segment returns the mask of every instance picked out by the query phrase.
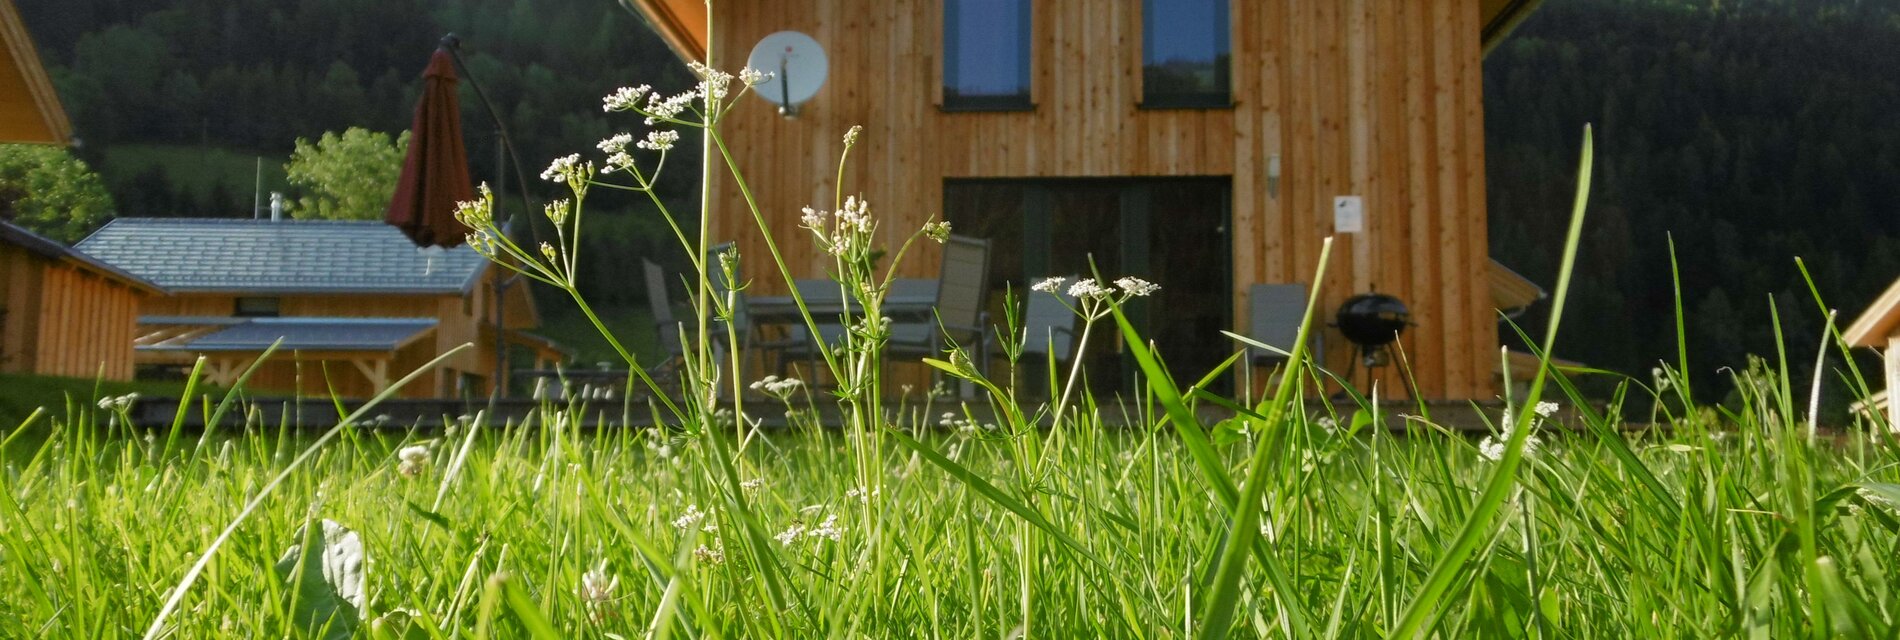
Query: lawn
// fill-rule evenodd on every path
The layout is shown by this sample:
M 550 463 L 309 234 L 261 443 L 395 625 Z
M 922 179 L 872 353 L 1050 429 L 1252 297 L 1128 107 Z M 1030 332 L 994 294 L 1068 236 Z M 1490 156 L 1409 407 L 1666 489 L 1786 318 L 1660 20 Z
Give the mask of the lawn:
M 1211 426 L 1215 469 L 1203 468 L 1173 426 L 1115 430 L 1083 419 L 1054 430 L 1020 432 L 957 420 L 933 430 L 947 402 L 908 405 L 876 449 L 811 425 L 748 435 L 741 452 L 730 429 L 620 430 L 587 435 L 566 427 L 572 407 L 547 407 L 526 425 L 462 424 L 439 434 L 346 430 L 292 467 L 309 438 L 258 423 L 252 433 L 141 437 L 114 431 L 107 416 L 60 426 L 36 451 L 12 452 L 0 522 L 0 636 L 127 637 L 147 631 L 179 582 L 209 548 L 215 554 L 162 627 L 174 637 L 293 636 L 305 622 L 342 610 L 333 630 L 362 625 L 399 637 L 635 637 L 660 628 L 680 636 L 1176 637 L 1199 626 L 1209 596 L 1200 589 L 1232 525 L 1212 477 L 1241 475 L 1258 437 L 1274 439 L 1258 534 L 1234 604 L 1233 635 L 1359 637 L 1392 634 L 1416 608 L 1425 632 L 1440 637 L 1791 636 L 1893 632 L 1900 465 L 1891 438 L 1850 435 L 1813 444 L 1768 394 L 1729 420 L 1679 419 L 1668 434 L 1624 435 L 1589 410 L 1567 423 L 1541 418 L 1498 517 L 1476 527 L 1476 550 L 1452 568 L 1441 599 L 1423 595 L 1500 469 L 1487 446 L 1413 422 L 1410 438 L 1374 427 L 1371 413 L 1295 416 L 1277 425 Z M 312 517 L 349 528 L 302 564 L 286 553 Z M 350 543 L 360 545 L 360 572 L 325 573 L 323 557 L 353 558 Z M 850 471 L 864 455 L 881 475 L 867 492 Z M 752 412 L 774 411 L 775 401 L 753 401 Z

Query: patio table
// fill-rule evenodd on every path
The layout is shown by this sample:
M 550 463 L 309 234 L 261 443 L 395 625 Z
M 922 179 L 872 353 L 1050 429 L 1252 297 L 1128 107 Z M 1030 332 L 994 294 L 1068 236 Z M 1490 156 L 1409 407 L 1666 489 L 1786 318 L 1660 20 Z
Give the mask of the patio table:
M 894 281 L 884 301 L 884 314 L 892 318 L 893 322 L 932 322 L 937 295 L 937 279 L 899 279 Z M 826 281 L 800 281 L 796 283 L 812 316 L 821 324 L 835 324 L 837 317 L 845 313 L 847 305 L 855 312 L 859 309 L 857 303 L 845 299 L 837 282 Z M 796 303 L 791 295 L 748 296 L 747 309 L 753 323 L 761 325 L 795 325 L 804 323 Z

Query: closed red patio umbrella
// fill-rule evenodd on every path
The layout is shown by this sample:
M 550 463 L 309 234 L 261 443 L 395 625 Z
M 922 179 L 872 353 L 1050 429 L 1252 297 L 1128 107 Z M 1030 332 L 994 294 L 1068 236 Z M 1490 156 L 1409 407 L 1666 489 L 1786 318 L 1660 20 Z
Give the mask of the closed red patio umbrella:
M 415 110 L 408 150 L 385 221 L 398 227 L 419 246 L 455 247 L 463 244 L 469 229 L 453 218 L 456 203 L 474 198 L 460 123 L 456 75 L 451 54 L 446 48 L 438 48 L 424 72 L 423 92 Z

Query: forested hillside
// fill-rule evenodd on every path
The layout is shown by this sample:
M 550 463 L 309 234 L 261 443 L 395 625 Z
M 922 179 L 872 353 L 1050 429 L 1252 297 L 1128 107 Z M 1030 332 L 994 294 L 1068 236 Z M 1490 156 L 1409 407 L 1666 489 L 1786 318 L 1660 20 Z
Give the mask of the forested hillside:
M 1843 326 L 1900 273 L 1900 1 L 1777 1 L 1547 0 L 1535 15 L 1486 60 L 1485 81 L 1492 255 L 1544 284 L 1555 282 L 1582 124 L 1596 124 L 1596 185 L 1572 308 L 1559 349 L 1560 355 L 1646 376 L 1657 359 L 1675 360 L 1669 241 L 1673 235 L 1680 264 L 1693 373 L 1704 390 L 1725 390 L 1718 367 L 1742 367 L 1747 353 L 1775 355 L 1769 296 L 1775 297 L 1796 372 L 1810 370 L 1822 318 L 1793 260 L 1803 258 L 1828 304 L 1841 310 Z M 1542 311 L 1527 319 L 1541 326 Z

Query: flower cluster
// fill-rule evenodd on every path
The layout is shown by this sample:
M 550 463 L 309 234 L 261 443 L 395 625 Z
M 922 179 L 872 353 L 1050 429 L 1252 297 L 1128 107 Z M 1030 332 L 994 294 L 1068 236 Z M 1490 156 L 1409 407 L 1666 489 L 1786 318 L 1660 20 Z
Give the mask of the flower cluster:
M 818 238 L 820 246 L 829 254 L 838 257 L 858 256 L 871 249 L 876 225 L 870 214 L 868 202 L 851 195 L 837 212 L 828 212 L 808 207 L 802 208 L 801 227 L 811 230 Z
M 590 606 L 604 605 L 610 602 L 618 585 L 618 577 L 606 573 L 606 564 L 603 560 L 597 567 L 583 574 L 578 595 L 583 602 Z
M 140 394 L 133 392 L 119 396 L 110 396 L 99 399 L 97 405 L 100 409 L 122 413 L 128 411 L 139 398 Z
M 951 233 L 951 224 L 947 221 L 932 221 L 925 224 L 922 228 L 923 235 L 941 244 L 947 241 Z
M 701 522 L 706 518 L 706 514 L 699 509 L 696 504 L 692 504 L 687 507 L 686 511 L 672 522 L 673 526 L 679 529 L 688 529 L 693 527 Z
M 801 539 L 821 538 L 830 540 L 834 542 L 840 541 L 845 529 L 838 521 L 837 514 L 829 514 L 824 521 L 815 527 L 807 527 L 804 523 L 795 521 L 791 526 L 773 537 L 783 546 L 789 546 Z
M 419 445 L 413 445 L 400 449 L 397 456 L 399 463 L 396 470 L 403 476 L 412 477 L 419 475 L 427 468 L 431 461 L 430 453 L 427 447 Z
M 723 563 L 725 559 L 725 554 L 722 542 L 715 541 L 714 545 L 710 547 L 702 544 L 696 547 L 693 552 L 695 559 L 702 563 L 712 565 L 718 565 Z
M 750 389 L 784 400 L 789 399 L 791 395 L 804 385 L 800 379 L 791 377 L 781 378 L 775 375 L 767 375 L 766 377 L 749 385 Z
M 1067 284 L 1066 297 L 1074 300 L 1076 304 L 1070 308 L 1086 320 L 1094 320 L 1107 316 L 1112 305 L 1119 305 L 1132 298 L 1149 296 L 1161 289 L 1158 285 L 1137 277 L 1125 276 L 1114 281 L 1113 286 L 1093 278 L 1080 278 L 1070 284 L 1067 277 L 1049 277 L 1038 281 L 1031 286 L 1032 291 L 1046 293 L 1060 298 L 1064 297 L 1064 285 Z M 1065 298 L 1064 305 L 1070 304 Z
M 644 140 L 636 143 L 637 148 L 663 152 L 670 150 L 680 138 L 679 132 L 671 130 L 649 132 Z
M 1515 427 L 1513 415 L 1507 412 L 1500 417 L 1499 432 L 1494 436 L 1488 436 L 1481 440 L 1478 449 L 1481 456 L 1492 461 L 1500 461 L 1504 456 L 1508 443 L 1513 436 Z M 1524 447 L 1524 455 L 1528 457 L 1534 455 L 1542 444 L 1542 440 L 1534 433 L 1537 427 L 1537 419 L 1533 419 L 1530 429 L 1534 432 L 1527 436 Z M 1546 401 L 1538 403 L 1534 408 L 1534 412 L 1538 419 L 1552 417 L 1560 408 L 1558 404 Z

